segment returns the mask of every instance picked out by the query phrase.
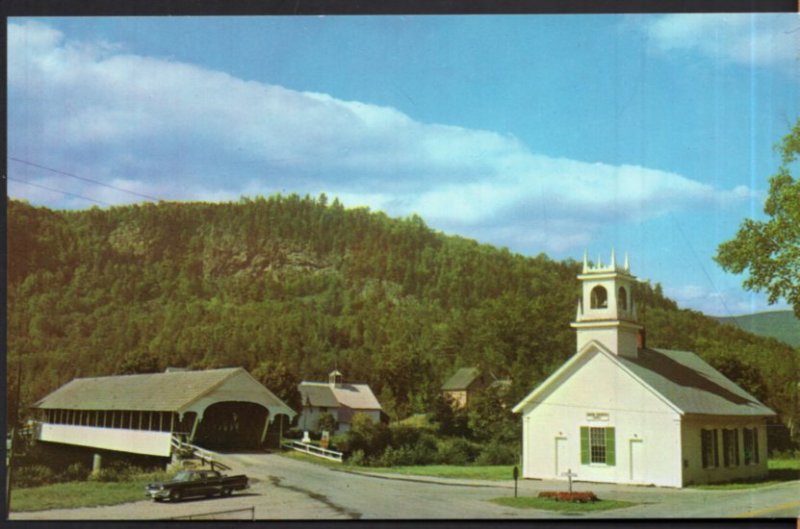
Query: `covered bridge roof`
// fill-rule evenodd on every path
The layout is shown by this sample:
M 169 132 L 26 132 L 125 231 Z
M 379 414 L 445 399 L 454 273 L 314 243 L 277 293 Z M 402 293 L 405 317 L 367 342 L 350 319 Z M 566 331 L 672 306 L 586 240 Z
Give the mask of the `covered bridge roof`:
M 242 367 L 194 371 L 174 371 L 150 374 L 141 374 L 74 379 L 34 404 L 33 408 L 46 409 L 164 411 L 182 412 L 196 408 L 201 402 L 206 406 L 213 402 L 234 401 L 246 401 L 258 403 L 270 410 L 271 415 L 282 413 L 292 416 L 296 414 L 285 403 L 257 381 Z

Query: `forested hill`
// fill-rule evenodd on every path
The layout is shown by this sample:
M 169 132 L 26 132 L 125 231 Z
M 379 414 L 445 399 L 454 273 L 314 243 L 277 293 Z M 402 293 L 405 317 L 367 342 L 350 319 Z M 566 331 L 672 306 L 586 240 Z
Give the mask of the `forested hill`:
M 762 336 L 770 336 L 795 347 L 800 347 L 800 321 L 791 310 L 781 310 L 779 311 L 770 311 L 732 317 L 720 317 L 714 318 L 719 321 L 730 325 L 734 325 L 747 331 Z
M 344 209 L 339 202 L 291 195 L 227 203 L 161 203 L 76 211 L 55 211 L 12 200 L 8 205 L 8 332 L 10 389 L 15 387 L 17 366 L 22 358 L 22 402 L 27 405 L 74 377 L 162 369 L 169 365 L 202 368 L 233 366 L 285 375 L 288 380 L 321 379 L 336 365 L 349 380 L 370 382 L 390 416 L 401 417 L 428 409 L 444 379 L 458 366 L 476 365 L 498 377 L 512 377 L 511 402 L 522 396 L 575 352 L 575 334 L 570 327 L 579 293 L 578 262 L 555 262 L 544 255 L 526 257 L 459 237 L 446 236 L 429 229 L 419 217 L 395 219 L 363 209 Z M 656 288 L 643 284 L 637 293 L 640 317 L 647 327 L 649 345 L 695 350 L 786 417 L 796 399 L 797 352 L 775 340 L 758 337 L 690 311 L 680 310 Z

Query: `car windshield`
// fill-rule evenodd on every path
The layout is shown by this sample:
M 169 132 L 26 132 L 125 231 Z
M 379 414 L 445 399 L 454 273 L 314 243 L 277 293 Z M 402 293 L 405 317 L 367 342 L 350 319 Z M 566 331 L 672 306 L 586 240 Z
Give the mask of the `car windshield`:
M 176 474 L 174 478 L 174 481 L 191 481 L 193 478 L 193 473 L 191 472 L 185 471 L 181 471 Z

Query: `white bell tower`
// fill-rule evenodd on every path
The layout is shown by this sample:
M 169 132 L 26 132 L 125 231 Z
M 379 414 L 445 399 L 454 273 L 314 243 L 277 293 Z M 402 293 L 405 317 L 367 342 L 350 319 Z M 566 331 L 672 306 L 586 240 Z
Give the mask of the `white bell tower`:
M 578 304 L 576 319 L 571 325 L 577 332 L 577 350 L 580 351 L 590 340 L 596 340 L 616 355 L 637 358 L 639 346 L 639 333 L 643 328 L 637 321 L 636 309 L 632 295 L 636 279 L 630 272 L 627 254 L 621 267 L 617 265 L 613 248 L 609 266 L 604 266 L 600 260 L 592 267 L 584 254 L 583 271 L 578 277 L 582 284 L 582 297 Z

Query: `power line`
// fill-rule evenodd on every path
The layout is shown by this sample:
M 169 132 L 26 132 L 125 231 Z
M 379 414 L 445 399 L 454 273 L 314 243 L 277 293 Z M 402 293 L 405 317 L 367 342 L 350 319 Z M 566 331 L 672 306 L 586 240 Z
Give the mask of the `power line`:
M 17 179 L 9 176 L 8 179 L 17 182 L 29 185 L 35 187 L 64 194 L 67 195 L 79 198 L 107 206 L 111 206 L 111 204 L 98 200 L 87 197 L 77 194 L 57 189 L 23 180 Z
M 161 200 L 159 198 L 144 194 L 118 187 L 92 179 L 85 177 L 62 171 L 31 162 L 30 161 L 8 156 L 7 159 L 30 166 L 35 167 L 56 173 L 62 175 L 92 183 L 119 191 L 151 200 L 157 201 Z
M 728 307 L 724 297 L 715 284 L 709 273 L 708 273 L 699 257 L 695 251 L 691 243 L 686 235 L 677 219 L 671 211 L 670 216 L 693 256 L 714 291 L 719 295 L 719 299 L 725 312 L 731 317 L 734 317 Z

